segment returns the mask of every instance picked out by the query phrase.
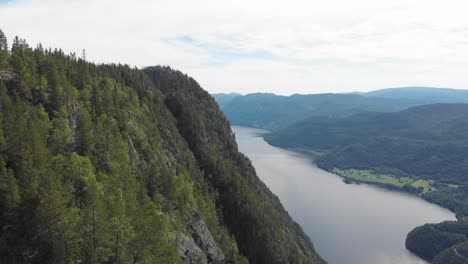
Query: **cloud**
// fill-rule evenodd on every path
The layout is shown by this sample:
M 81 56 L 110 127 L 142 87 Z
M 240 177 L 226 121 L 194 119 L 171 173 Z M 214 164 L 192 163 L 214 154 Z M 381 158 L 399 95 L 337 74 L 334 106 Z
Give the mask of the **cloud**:
M 272 53 L 260 50 L 252 51 L 244 51 L 237 47 L 233 47 L 228 44 L 236 41 L 234 37 L 226 37 L 225 41 L 220 41 L 212 43 L 201 40 L 197 40 L 190 36 L 185 35 L 176 38 L 168 40 L 167 42 L 173 44 L 171 45 L 186 44 L 198 48 L 204 52 L 208 53 L 213 60 L 209 63 L 210 66 L 217 67 L 225 65 L 233 62 L 239 60 L 272 60 L 270 61 L 278 60 L 278 57 Z
M 226 1 L 204 0 L 195 1 L 183 0 L 162 1 L 148 0 L 133 1 L 53 0 L 16 0 L 0 5 L 0 26 L 10 39 L 15 35 L 25 38 L 32 44 L 42 42 L 44 46 L 60 47 L 69 52 L 80 54 L 82 49 L 86 49 L 88 59 L 98 62 L 121 62 L 142 67 L 157 64 L 169 65 L 193 76 L 210 92 L 224 92 L 235 91 L 244 93 L 260 91 L 284 94 L 301 93 L 334 92 L 375 89 L 385 87 L 416 85 L 468 88 L 468 80 L 465 76 L 468 69 L 468 22 L 464 16 L 468 6 L 467 1 L 403 0 L 384 1 L 366 0 L 347 1 L 343 0 L 315 1 L 296 0 L 284 1 L 249 0 Z

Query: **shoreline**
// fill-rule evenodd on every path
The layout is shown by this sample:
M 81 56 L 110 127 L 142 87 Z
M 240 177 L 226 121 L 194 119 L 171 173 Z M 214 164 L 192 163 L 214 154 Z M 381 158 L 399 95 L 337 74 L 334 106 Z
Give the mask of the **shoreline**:
M 431 222 L 456 221 L 453 211 L 440 204 L 432 202 L 418 194 L 418 191 L 423 192 L 423 190 L 428 191 L 430 187 L 437 188 L 430 180 L 431 186 L 423 185 L 424 188 L 416 189 L 420 186 L 422 181 L 418 181 L 418 179 L 408 177 L 399 181 L 395 175 L 388 178 L 384 176 L 391 176 L 372 172 L 368 174 L 372 176 L 367 177 L 366 170 L 362 168 L 360 172 L 348 171 L 342 172 L 350 176 L 349 178 L 332 171 L 334 168 L 327 169 L 319 165 L 324 157 L 330 151 L 324 150 L 317 151 L 309 148 L 295 148 L 284 146 L 280 147 L 269 143 L 265 138 L 267 133 L 253 133 L 259 138 L 267 144 L 280 150 L 285 150 L 291 153 L 287 154 L 301 159 L 305 166 L 310 165 L 321 171 L 322 177 L 328 177 L 332 179 L 328 183 L 333 182 L 333 185 L 323 185 L 322 189 L 333 192 L 334 187 L 349 194 L 347 198 L 353 200 L 353 195 L 351 192 L 359 185 L 351 185 L 347 186 L 342 183 L 355 184 L 370 184 L 365 188 L 359 188 L 365 190 L 370 187 L 381 193 L 384 198 L 387 195 L 397 195 L 407 196 L 403 199 L 417 199 L 421 204 L 426 203 L 427 207 L 431 204 L 437 206 L 441 210 L 450 211 L 450 217 L 437 221 L 421 221 L 402 233 L 402 241 L 405 241 L 410 231 L 416 227 Z M 413 186 L 417 188 L 413 191 L 404 189 L 400 186 L 415 182 Z M 422 258 L 414 252 L 405 247 L 405 243 L 399 244 L 410 254 L 422 260 Z M 370 180 L 377 180 L 378 182 L 374 182 L 360 181 L 357 179 Z M 307 182 L 314 184 L 314 179 L 308 179 Z M 393 203 L 392 206 L 396 207 L 400 207 L 401 205 Z M 351 204 L 359 203 L 359 198 Z M 383 184 L 379 182 L 388 182 L 391 184 Z M 334 175 L 328 175 L 324 172 L 332 173 Z M 340 177 L 335 179 L 333 176 Z M 304 177 L 308 178 L 306 174 Z
M 375 186 L 393 191 L 397 191 L 408 194 L 414 195 L 423 198 L 423 195 L 415 190 L 413 192 L 412 190 L 390 184 L 381 183 L 377 182 L 365 181 L 360 180 L 345 176 L 329 170 L 325 168 L 321 167 L 317 164 L 316 164 L 318 168 L 333 174 L 342 178 L 345 184 L 367 184 Z M 436 204 L 444 208 L 443 206 Z M 445 208 L 449 210 L 451 209 Z M 428 200 L 423 199 L 426 201 Z
M 308 148 L 285 148 L 274 146 L 283 149 L 299 153 L 309 157 L 314 164 L 319 168 L 329 173 L 331 173 L 341 178 L 344 184 L 366 184 L 374 186 L 391 191 L 395 191 L 411 195 L 416 196 L 427 202 L 441 207 L 450 211 L 455 214 L 457 221 L 461 221 L 464 217 L 463 215 L 459 215 L 452 209 L 426 197 L 423 192 L 420 192 L 416 189 L 412 189 L 398 186 L 390 184 L 368 181 L 364 181 L 345 176 L 332 171 L 326 168 L 320 166 L 314 161 L 319 157 L 326 154 L 326 151 L 318 151 Z M 268 144 L 272 145 L 271 144 L 265 140 Z
M 457 220 L 455 221 L 462 221 L 464 218 L 464 216 L 458 214 L 450 208 L 444 205 L 433 200 L 427 198 L 422 192 L 418 192 L 417 189 L 413 189 L 402 187 L 397 186 L 390 184 L 375 182 L 367 181 L 363 181 L 351 178 L 337 173 L 329 170 L 318 165 L 318 164 L 314 163 L 319 168 L 323 170 L 333 174 L 341 178 L 345 184 L 366 184 L 375 186 L 380 188 L 385 189 L 392 191 L 395 191 L 411 195 L 416 196 L 427 202 L 441 207 L 448 210 L 454 214 Z

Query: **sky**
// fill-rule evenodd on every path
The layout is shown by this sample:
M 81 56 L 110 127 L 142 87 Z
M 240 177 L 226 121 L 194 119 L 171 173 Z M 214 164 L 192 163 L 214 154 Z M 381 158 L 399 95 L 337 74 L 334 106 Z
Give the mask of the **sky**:
M 195 78 L 203 88 L 212 93 L 229 92 L 249 93 L 256 92 L 270 92 L 278 94 L 368 91 L 382 88 L 408 86 L 430 86 L 435 87 L 468 88 L 468 1 L 464 0 L 290 0 L 286 1 L 264 0 L 172 0 L 168 1 L 144 0 L 0 0 L 0 27 L 10 40 L 17 35 L 25 39 L 33 46 L 40 42 L 46 47 L 57 47 L 80 55 L 85 48 L 87 60 L 104 63 L 119 62 L 141 67 L 156 65 L 167 65 L 180 70 Z

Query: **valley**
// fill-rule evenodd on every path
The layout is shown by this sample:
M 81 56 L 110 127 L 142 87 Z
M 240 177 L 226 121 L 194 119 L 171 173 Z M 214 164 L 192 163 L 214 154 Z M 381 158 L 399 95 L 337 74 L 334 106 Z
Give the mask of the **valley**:
M 354 106 L 357 113 L 347 111 L 341 112 L 343 104 L 335 108 L 333 104 L 325 103 L 323 108 L 328 112 L 318 111 L 306 118 L 281 126 L 270 126 L 277 122 L 284 124 L 282 114 L 266 115 L 271 121 L 264 123 L 263 113 L 259 111 L 247 123 L 260 128 L 273 129 L 272 133 L 262 134 L 263 139 L 273 146 L 302 152 L 321 169 L 342 176 L 345 183 L 370 184 L 386 189 L 408 193 L 446 208 L 455 213 L 458 221 L 428 225 L 427 228 L 417 228 L 408 234 L 405 244 L 408 249 L 419 256 L 434 263 L 442 263 L 447 259 L 459 259 L 456 248 L 465 248 L 468 208 L 468 127 L 466 119 L 468 115 L 468 104 L 456 102 L 464 100 L 465 91 L 450 89 L 434 89 L 434 95 L 430 95 L 431 88 L 400 88 L 379 91 L 358 95 L 377 102 L 383 98 L 373 96 L 388 96 L 394 100 L 400 100 L 402 96 L 410 94 L 406 100 L 415 100 L 419 91 L 421 98 L 444 101 L 446 103 L 424 103 L 399 110 L 387 111 L 381 109 L 377 111 L 367 111 L 358 104 Z M 269 102 L 259 100 L 253 109 L 268 109 Z M 235 114 L 233 124 L 245 125 L 237 120 Z M 236 102 L 237 95 L 226 107 Z M 284 106 L 287 112 L 295 107 Z M 296 100 L 300 95 L 290 96 Z M 325 95 L 311 95 L 319 98 Z M 283 96 L 276 100 L 286 100 Z M 331 98 L 336 95 L 326 95 Z M 303 99 L 310 97 L 306 94 Z M 430 244 L 425 243 L 429 238 Z

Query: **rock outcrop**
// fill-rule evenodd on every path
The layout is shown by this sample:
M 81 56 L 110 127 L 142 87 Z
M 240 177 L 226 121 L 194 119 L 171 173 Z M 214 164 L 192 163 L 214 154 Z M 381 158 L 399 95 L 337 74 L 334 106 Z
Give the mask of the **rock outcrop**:
M 193 212 L 193 218 L 187 224 L 187 228 L 190 234 L 189 236 L 181 233 L 177 234 L 175 238 L 175 243 L 177 246 L 179 255 L 183 260 L 185 264 L 221 264 L 225 263 L 225 256 L 214 239 L 207 225 L 197 212 Z
M 181 233 L 180 233 L 175 236 L 175 243 L 177 247 L 178 251 L 178 255 L 182 258 L 184 264 L 206 264 L 208 263 L 204 253 L 196 243 L 192 237 Z

